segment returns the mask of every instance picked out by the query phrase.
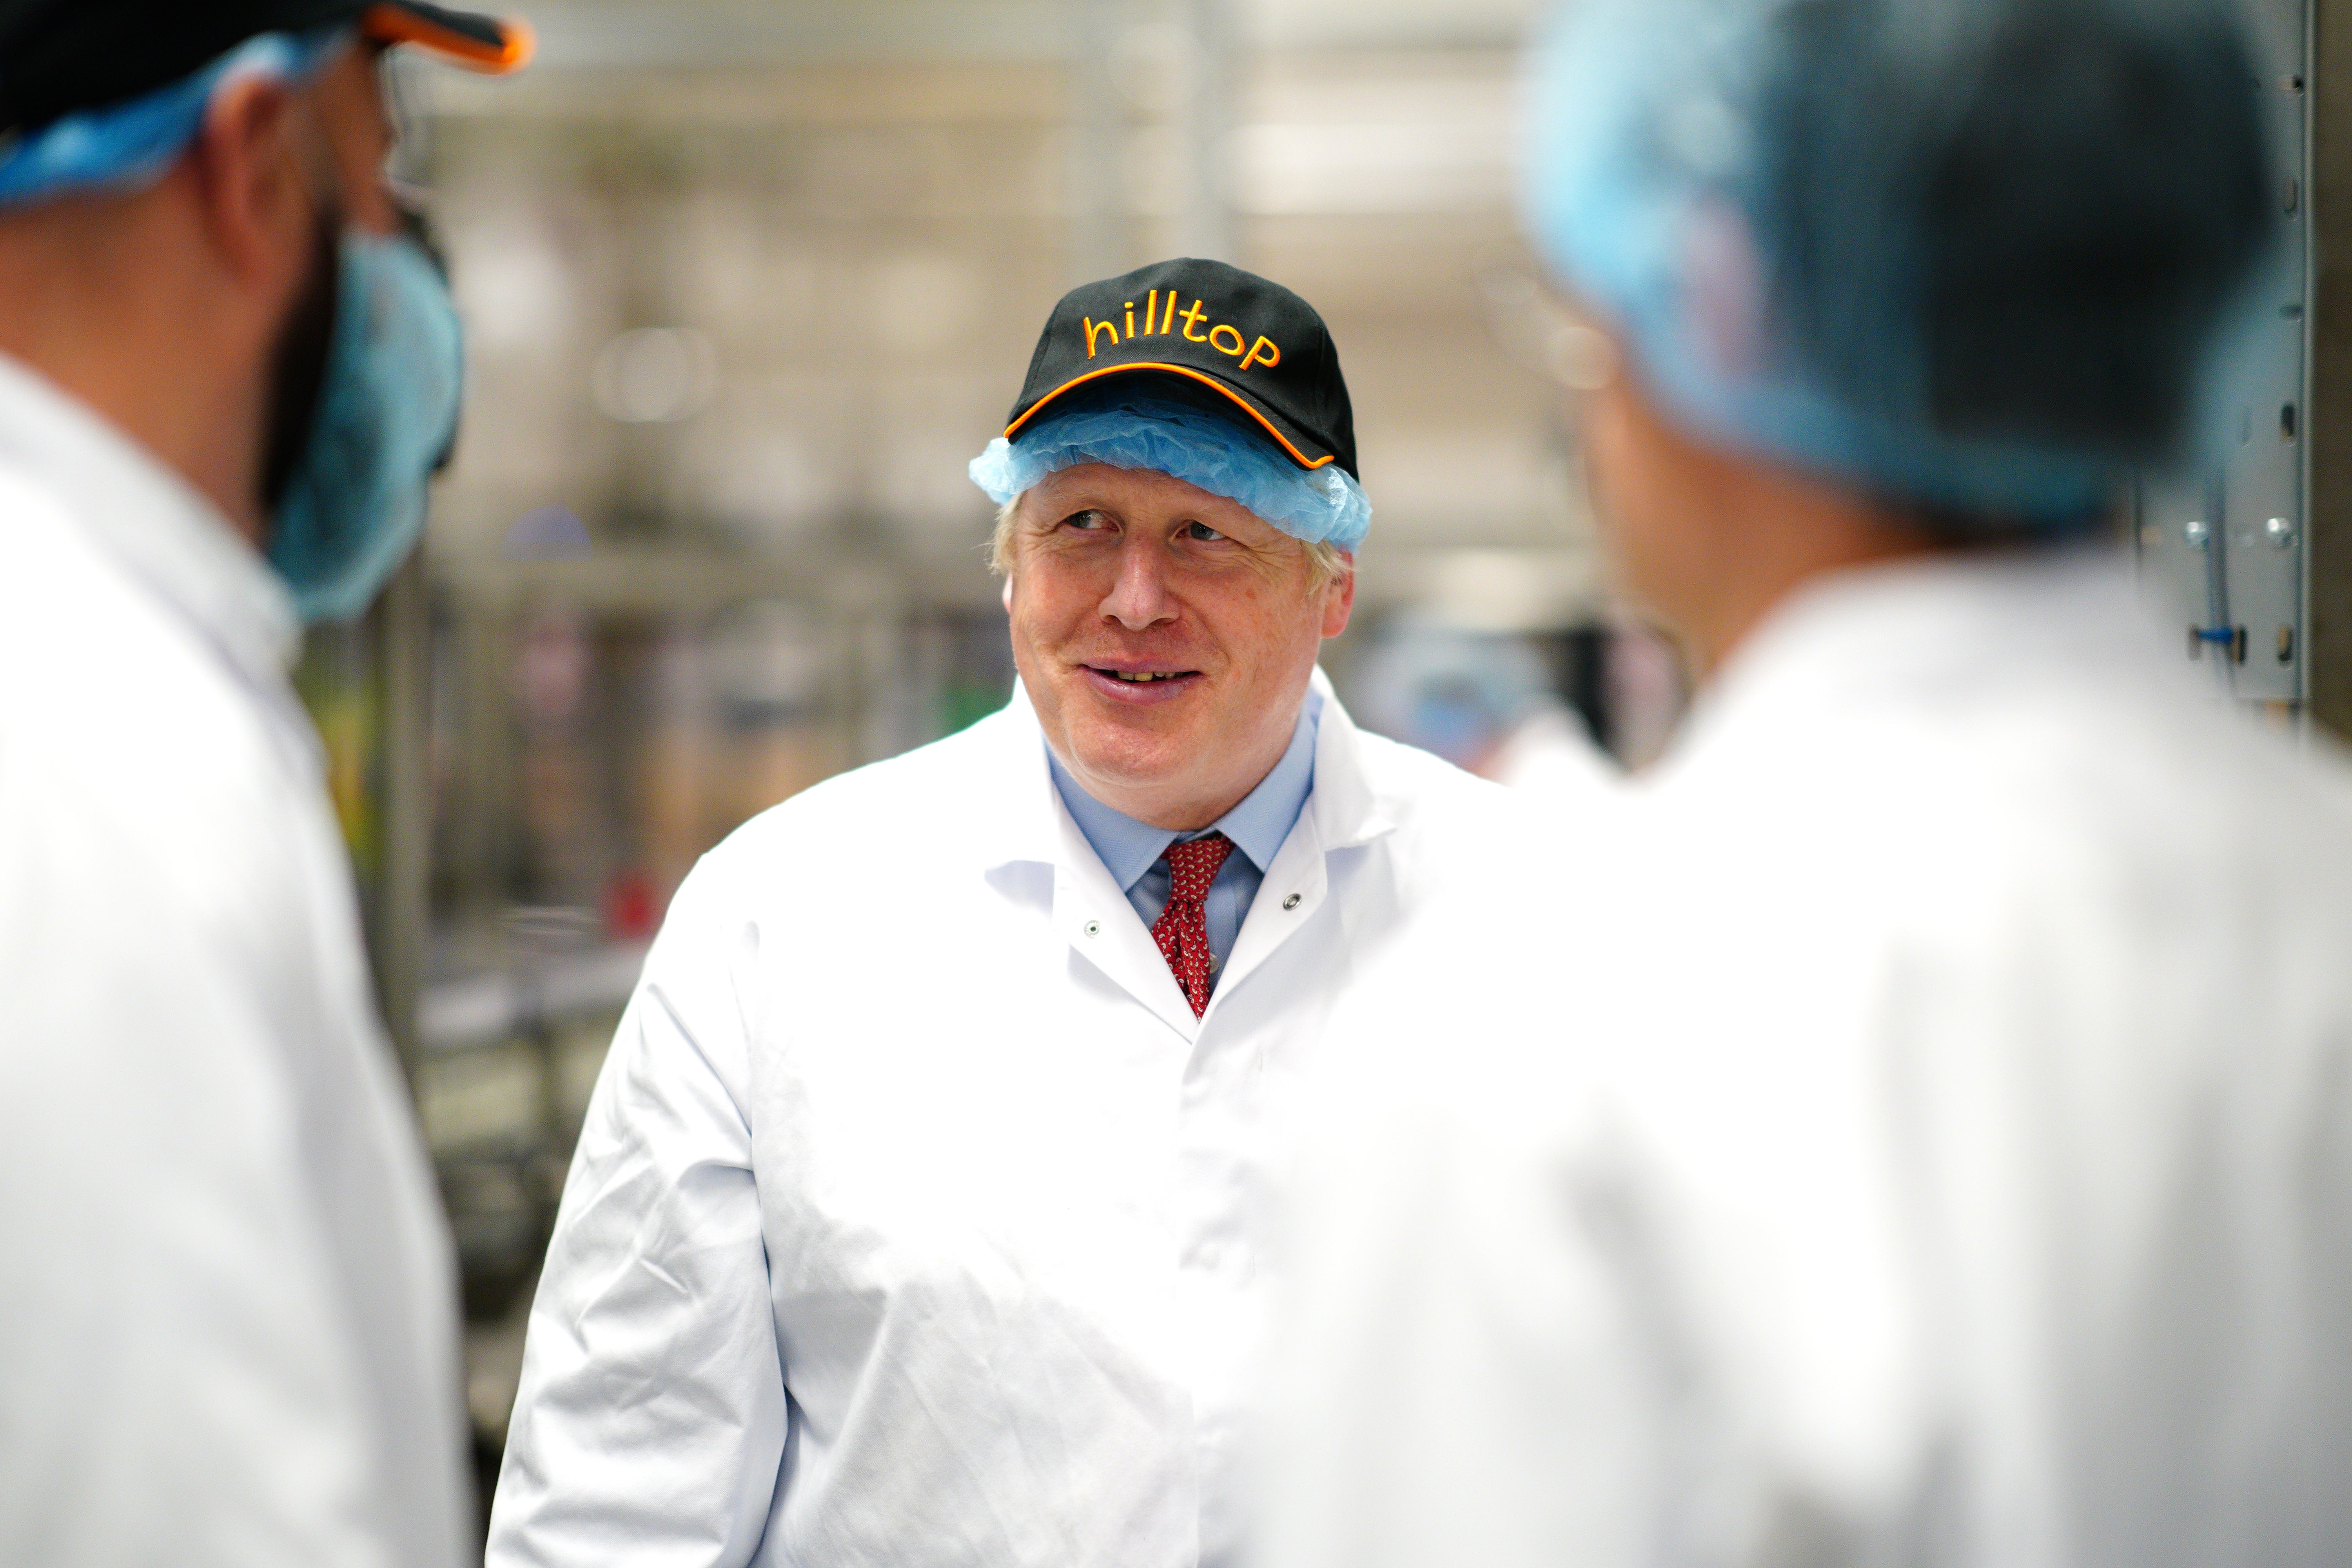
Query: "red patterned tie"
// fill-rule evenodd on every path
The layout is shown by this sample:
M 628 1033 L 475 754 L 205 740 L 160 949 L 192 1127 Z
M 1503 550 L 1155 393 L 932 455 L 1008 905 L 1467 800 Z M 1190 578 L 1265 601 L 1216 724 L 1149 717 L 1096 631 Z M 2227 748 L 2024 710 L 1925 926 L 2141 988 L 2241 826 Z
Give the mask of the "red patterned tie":
M 1205 920 L 1204 895 L 1234 845 L 1222 833 L 1169 845 L 1165 857 L 1171 873 L 1170 898 L 1150 931 L 1197 1017 L 1203 1014 L 1211 993 L 1211 951 Z

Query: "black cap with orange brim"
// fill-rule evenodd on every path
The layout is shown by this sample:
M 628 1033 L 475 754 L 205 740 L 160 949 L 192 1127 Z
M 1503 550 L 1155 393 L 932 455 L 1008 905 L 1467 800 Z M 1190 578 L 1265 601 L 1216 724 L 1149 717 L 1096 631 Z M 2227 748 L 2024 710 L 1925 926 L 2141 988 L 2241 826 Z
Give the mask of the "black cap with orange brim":
M 1177 258 L 1073 289 L 1057 303 L 1036 346 L 1025 382 L 1003 435 L 1012 441 L 1048 410 L 1134 388 L 1211 408 L 1259 435 L 1303 469 L 1333 465 L 1359 478 L 1349 396 L 1329 332 L 1315 310 L 1290 289 L 1223 262 Z
M 70 113 L 128 102 L 188 76 L 246 40 L 261 34 L 350 25 L 379 44 L 414 46 L 465 68 L 500 75 L 521 68 L 532 53 L 533 35 L 524 22 L 451 10 L 417 0 L 0 0 L 0 141 L 32 132 Z
M 529 61 L 535 47 L 535 36 L 527 22 L 518 17 L 499 17 L 452 10 L 418 0 L 378 0 L 360 13 L 360 28 L 363 37 L 386 45 L 411 45 L 458 67 L 495 76 L 520 69 Z

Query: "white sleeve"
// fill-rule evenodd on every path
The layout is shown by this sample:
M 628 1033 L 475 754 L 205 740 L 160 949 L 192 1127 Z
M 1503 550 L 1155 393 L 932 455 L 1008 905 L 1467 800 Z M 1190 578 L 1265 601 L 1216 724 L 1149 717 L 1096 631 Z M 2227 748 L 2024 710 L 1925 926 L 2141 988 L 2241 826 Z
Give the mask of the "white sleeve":
M 248 945 L 159 896 L 164 868 L 124 865 L 106 832 L 54 795 L 0 840 L 0 1562 L 70 1568 L 159 1563 L 247 1568 L 389 1568 L 362 1332 L 338 1284 L 331 1223 L 305 1171 L 303 1122 L 323 1050 Z M 266 883 L 223 898 L 269 913 L 274 889 Z M 0 786 L 0 808 L 25 804 Z
M 744 1564 L 758 1547 L 775 1496 L 788 1425 L 747 1121 L 740 1106 L 748 1036 L 733 974 L 752 937 L 705 867 L 682 887 L 601 1073 L 577 1149 L 529 1324 L 524 1367 L 491 1519 L 488 1560 L 493 1568 L 625 1562 L 652 1568 Z

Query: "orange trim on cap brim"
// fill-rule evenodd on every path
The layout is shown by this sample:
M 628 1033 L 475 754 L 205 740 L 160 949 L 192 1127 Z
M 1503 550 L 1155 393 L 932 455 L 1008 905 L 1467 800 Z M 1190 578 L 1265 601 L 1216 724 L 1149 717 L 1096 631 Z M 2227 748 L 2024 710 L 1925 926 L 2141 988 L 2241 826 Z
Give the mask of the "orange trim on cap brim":
M 1139 362 L 1102 368 L 1076 377 L 1049 392 L 1002 433 L 1007 440 L 1053 400 L 1082 384 L 1105 375 L 1131 371 L 1159 371 L 1189 377 L 1222 394 L 1251 416 L 1301 467 L 1311 471 L 1336 460 L 1336 454 L 1309 460 L 1252 404 L 1221 382 L 1192 368 L 1160 362 Z
M 413 45 L 454 64 L 483 74 L 503 75 L 521 69 L 535 51 L 535 35 L 526 21 L 514 17 L 499 18 L 504 39 L 497 47 L 453 29 L 436 25 L 428 19 L 397 5 L 379 4 L 372 6 L 362 16 L 361 31 L 365 37 L 388 45 Z

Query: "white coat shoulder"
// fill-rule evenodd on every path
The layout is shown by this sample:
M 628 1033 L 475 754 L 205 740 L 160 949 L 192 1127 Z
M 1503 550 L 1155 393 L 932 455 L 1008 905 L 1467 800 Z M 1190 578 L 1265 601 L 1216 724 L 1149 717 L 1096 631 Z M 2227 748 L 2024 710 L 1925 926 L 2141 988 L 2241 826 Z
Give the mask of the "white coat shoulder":
M 709 898 L 724 887 L 748 898 L 820 887 L 831 897 L 907 876 L 935 878 L 952 867 L 976 864 L 1007 809 L 1038 810 L 1036 791 L 1047 783 L 1041 754 L 1023 748 L 1043 746 L 1033 729 L 1024 731 L 1012 712 L 1003 711 L 925 746 L 833 776 L 754 816 L 706 855 L 696 871 Z
M 1484 779 L 1420 748 L 1360 731 L 1356 737 L 1364 773 L 1378 798 L 1380 813 L 1396 826 L 1388 851 L 1395 865 L 1405 908 L 1396 940 L 1420 942 L 1420 931 L 1431 921 L 1452 921 L 1457 902 L 1492 910 L 1547 887 L 1572 887 L 1580 876 L 1590 843 L 1603 834 L 1614 802 L 1605 790 L 1536 792 L 1515 789 Z
M 1439 826 L 1476 821 L 1499 809 L 1507 809 L 1511 794 L 1506 787 L 1473 774 L 1430 752 L 1361 730 L 1353 730 L 1353 739 L 1365 776 L 1383 803 L 1407 821 Z
M 634 1007 L 670 1037 L 688 1043 L 696 1066 L 730 1100 L 737 1121 L 751 1094 L 751 1050 L 772 997 L 805 979 L 828 986 L 866 973 L 872 954 L 935 924 L 941 892 L 974 882 L 1007 809 L 1038 810 L 1034 794 L 1024 802 L 1013 778 L 1034 773 L 1038 787 L 1048 787 L 1041 762 L 1023 759 L 1012 713 L 999 713 L 938 742 L 829 778 L 752 816 L 701 858 L 677 889 L 649 952 Z M 667 1091 L 636 1076 L 651 1069 L 609 1061 L 598 1092 L 610 1081 L 614 1103 L 591 1109 L 592 1126 L 632 1097 L 656 1100 Z

